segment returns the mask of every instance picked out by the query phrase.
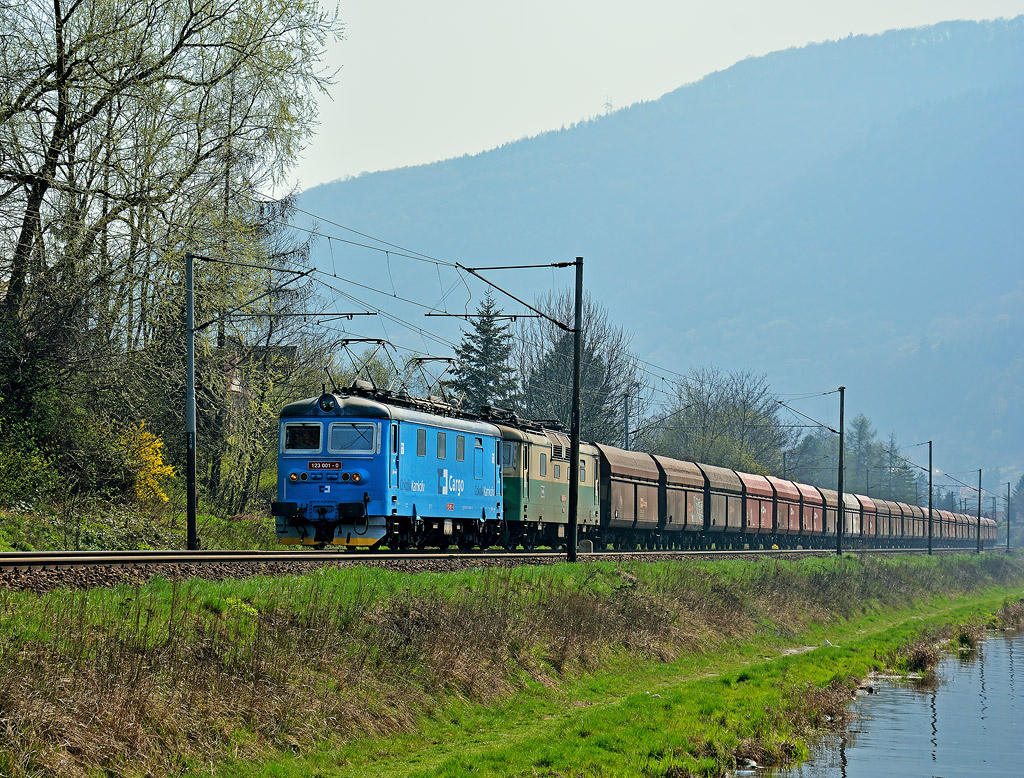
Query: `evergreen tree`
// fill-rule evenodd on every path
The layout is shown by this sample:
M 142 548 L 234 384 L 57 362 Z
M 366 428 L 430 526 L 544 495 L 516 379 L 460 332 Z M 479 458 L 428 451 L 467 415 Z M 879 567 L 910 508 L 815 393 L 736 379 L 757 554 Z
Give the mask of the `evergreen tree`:
M 492 405 L 500 407 L 511 407 L 515 400 L 515 379 L 510 364 L 510 356 L 512 349 L 512 338 L 509 325 L 500 323 L 501 311 L 489 290 L 477 308 L 477 316 L 472 322 L 472 330 L 468 332 L 464 330 L 462 340 L 455 350 L 457 362 L 451 387 L 463 395 L 463 407 L 474 410 L 483 405 Z
M 1018 547 L 1024 544 L 1024 474 L 1022 474 L 1014 488 L 1008 519 L 1011 523 L 1011 545 Z

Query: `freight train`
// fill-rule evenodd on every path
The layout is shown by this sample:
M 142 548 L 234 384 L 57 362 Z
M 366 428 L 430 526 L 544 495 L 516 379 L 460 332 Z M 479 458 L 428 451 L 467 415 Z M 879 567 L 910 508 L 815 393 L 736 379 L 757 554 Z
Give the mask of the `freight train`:
M 378 390 L 359 380 L 353 386 L 288 404 L 281 410 L 278 467 L 278 499 L 271 504 L 278 537 L 282 544 L 394 549 L 503 546 L 508 549 L 565 546 L 569 521 L 570 440 L 557 423 L 525 421 L 508 412 L 486 407 L 473 417 L 440 401 Z M 595 550 L 834 548 L 840 519 L 846 543 L 874 548 L 916 548 L 928 545 L 928 508 L 852 494 L 843 494 L 797 482 L 595 444 L 580 444 L 578 513 L 578 540 L 590 540 Z M 979 528 L 977 517 L 935 509 L 931 516 L 934 547 L 975 547 Z M 983 545 L 995 544 L 996 522 L 982 517 L 980 527 Z

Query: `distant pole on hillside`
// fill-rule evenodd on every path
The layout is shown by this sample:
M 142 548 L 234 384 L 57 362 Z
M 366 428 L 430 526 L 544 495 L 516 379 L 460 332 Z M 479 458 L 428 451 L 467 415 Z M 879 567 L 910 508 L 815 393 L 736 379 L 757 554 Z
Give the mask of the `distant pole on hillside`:
M 842 540 L 845 521 L 844 488 L 844 436 L 845 386 L 839 386 L 840 397 L 839 414 L 839 445 L 838 468 L 838 497 L 839 519 L 837 523 L 837 555 L 842 555 Z

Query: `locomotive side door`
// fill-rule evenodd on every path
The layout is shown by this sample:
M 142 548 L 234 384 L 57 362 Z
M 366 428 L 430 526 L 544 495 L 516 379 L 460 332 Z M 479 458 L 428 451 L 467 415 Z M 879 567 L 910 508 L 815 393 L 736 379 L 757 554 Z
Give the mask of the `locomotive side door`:
M 529 499 L 530 491 L 530 465 L 531 450 L 530 443 L 524 442 L 522 446 L 523 452 L 524 471 L 525 497 Z
M 389 487 L 394 489 L 398 488 L 399 478 L 398 474 L 399 458 L 399 423 L 395 421 L 390 425 L 389 464 Z

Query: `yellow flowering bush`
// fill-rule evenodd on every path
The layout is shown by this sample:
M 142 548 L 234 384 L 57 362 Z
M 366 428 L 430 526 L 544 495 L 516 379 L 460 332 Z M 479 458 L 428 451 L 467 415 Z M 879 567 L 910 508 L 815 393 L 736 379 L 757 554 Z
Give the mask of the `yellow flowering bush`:
M 166 502 L 169 498 L 160 487 L 161 480 L 174 475 L 174 467 L 164 463 L 162 456 L 163 441 L 157 436 L 145 429 L 145 421 L 140 422 L 127 428 L 120 436 L 120 441 L 128 456 L 128 467 L 135 480 L 134 488 L 137 498 L 144 502 Z

